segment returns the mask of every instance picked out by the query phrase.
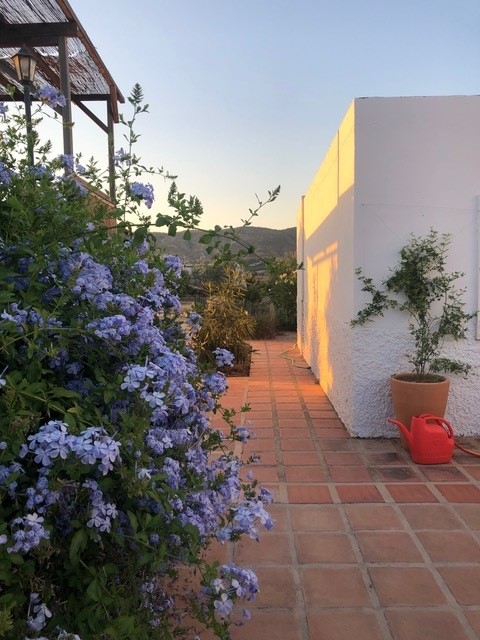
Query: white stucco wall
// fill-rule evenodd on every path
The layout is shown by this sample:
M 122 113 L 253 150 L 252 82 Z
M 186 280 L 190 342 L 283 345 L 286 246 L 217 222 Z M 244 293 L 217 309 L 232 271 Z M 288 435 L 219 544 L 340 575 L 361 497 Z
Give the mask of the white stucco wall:
M 300 274 L 299 287 L 300 297 L 304 299 L 303 310 L 299 310 L 299 345 L 322 387 L 334 404 L 341 418 L 348 424 L 353 420 L 352 357 L 352 334 L 347 324 L 353 313 L 353 299 L 351 294 L 354 278 L 354 200 L 353 196 L 354 178 L 354 105 L 352 104 L 345 117 L 316 176 L 299 209 L 298 227 L 299 260 L 304 262 L 304 271 Z
M 388 267 L 395 264 L 399 249 L 408 241 L 410 234 L 425 235 L 431 227 L 453 235 L 448 264 L 451 269 L 465 272 L 466 306 L 471 311 L 478 309 L 478 196 L 480 189 L 480 96 L 450 96 L 446 97 L 373 98 L 357 99 L 352 103 L 328 153 L 304 199 L 303 206 L 304 244 L 299 230 L 299 245 L 303 245 L 305 266 L 304 309 L 298 316 L 306 320 L 299 330 L 299 341 L 305 357 L 347 427 L 354 436 L 369 437 L 395 434 L 386 425 L 386 418 L 392 413 L 387 380 L 393 372 L 408 368 L 404 356 L 409 347 L 405 316 L 394 311 L 367 327 L 351 329 L 348 324 L 365 300 L 353 272 L 356 266 L 361 266 L 365 274 L 379 281 L 388 275 Z M 472 321 L 468 340 L 450 345 L 451 354 L 475 365 L 467 380 L 453 376 L 447 414 L 458 434 L 480 434 L 480 341 L 476 340 L 476 322 Z M 335 258 L 329 258 L 330 269 L 318 269 L 335 246 Z M 337 198 L 331 197 L 336 165 L 337 169 Z M 342 166 L 350 178 L 341 180 Z

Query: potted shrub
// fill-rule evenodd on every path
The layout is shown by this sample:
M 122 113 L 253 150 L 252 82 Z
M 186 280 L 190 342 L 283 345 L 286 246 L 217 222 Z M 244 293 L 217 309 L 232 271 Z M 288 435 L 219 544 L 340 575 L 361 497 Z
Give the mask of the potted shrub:
M 378 288 L 358 267 L 356 274 L 363 285 L 361 290 L 371 294 L 371 299 L 351 322 L 352 326 L 363 325 L 379 316 L 389 309 L 397 309 L 408 314 L 408 330 L 413 340 L 413 349 L 406 355 L 413 370 L 393 374 L 390 380 L 395 417 L 409 428 L 412 416 L 422 413 L 430 413 L 443 417 L 448 399 L 449 381 L 444 374 L 449 373 L 467 375 L 471 365 L 442 355 L 446 340 L 459 340 L 465 338 L 469 322 L 476 314 L 466 312 L 463 300 L 464 289 L 458 288 L 457 282 L 464 274 L 457 271 L 447 273 L 446 264 L 451 234 L 440 234 L 432 228 L 427 236 L 421 237 L 411 236 L 411 240 L 400 250 L 398 263 Z

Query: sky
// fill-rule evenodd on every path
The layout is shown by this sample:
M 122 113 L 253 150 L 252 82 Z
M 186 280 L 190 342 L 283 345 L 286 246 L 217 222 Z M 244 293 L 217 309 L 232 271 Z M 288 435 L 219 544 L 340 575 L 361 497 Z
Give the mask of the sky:
M 261 211 L 254 225 L 280 229 L 296 226 L 296 209 L 314 176 L 351 101 L 358 96 L 473 95 L 480 93 L 480 0 L 242 0 L 135 0 L 68 0 L 125 97 L 136 82 L 142 86 L 150 112 L 142 117 L 136 130 L 142 135 L 136 149 L 146 165 L 161 166 L 177 176 L 180 190 L 199 197 L 205 209 L 202 227 L 238 225 L 256 205 L 256 196 L 265 201 L 267 191 L 281 185 L 280 197 Z M 99 129 L 75 110 L 74 151 L 102 156 L 106 143 Z M 167 213 L 162 179 L 154 179 L 157 198 L 151 212 Z M 116 148 L 122 147 L 122 129 L 116 126 Z M 128 105 L 120 108 L 128 116 Z

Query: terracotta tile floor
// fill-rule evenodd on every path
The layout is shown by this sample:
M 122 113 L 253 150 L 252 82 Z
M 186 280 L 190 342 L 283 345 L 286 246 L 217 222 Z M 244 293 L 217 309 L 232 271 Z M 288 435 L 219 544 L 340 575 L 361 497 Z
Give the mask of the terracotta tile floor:
M 259 544 L 247 539 L 222 550 L 218 559 L 235 561 L 254 570 L 260 578 L 260 594 L 251 607 L 253 620 L 233 630 L 233 640 L 472 640 L 480 638 L 480 460 L 458 452 L 449 465 L 420 466 L 413 463 L 396 439 L 365 440 L 351 439 L 296 348 L 293 333 L 275 340 L 253 342 L 255 350 L 250 378 L 230 378 L 224 406 L 238 407 L 248 402 L 252 409 L 244 421 L 251 421 L 256 435 L 242 455 L 261 454 L 261 462 L 251 467 L 258 480 L 275 492 L 275 503 L 270 510 L 276 522 L 273 532 L 262 532 Z

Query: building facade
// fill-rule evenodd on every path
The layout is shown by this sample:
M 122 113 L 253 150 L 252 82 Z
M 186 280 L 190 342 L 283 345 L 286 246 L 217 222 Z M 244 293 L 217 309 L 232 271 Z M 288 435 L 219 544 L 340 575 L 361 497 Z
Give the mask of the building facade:
M 479 308 L 480 212 L 480 96 L 361 98 L 352 102 L 312 183 L 300 204 L 297 217 L 297 259 L 305 265 L 298 278 L 298 346 L 350 433 L 359 437 L 396 436 L 394 428 L 387 425 L 386 420 L 392 413 L 388 380 L 392 373 L 410 369 L 405 356 L 411 344 L 405 314 L 393 310 L 365 327 L 352 328 L 349 323 L 367 300 L 355 273 L 357 266 L 378 283 L 388 276 L 388 269 L 396 264 L 399 250 L 409 241 L 410 234 L 425 235 L 432 228 L 452 236 L 448 270 L 465 272 L 460 285 L 465 288 L 466 309 L 473 312 Z M 446 344 L 448 355 L 470 363 L 474 368 L 467 379 L 452 375 L 447 415 L 457 434 L 480 435 L 480 336 L 477 320 L 472 320 L 466 340 Z

